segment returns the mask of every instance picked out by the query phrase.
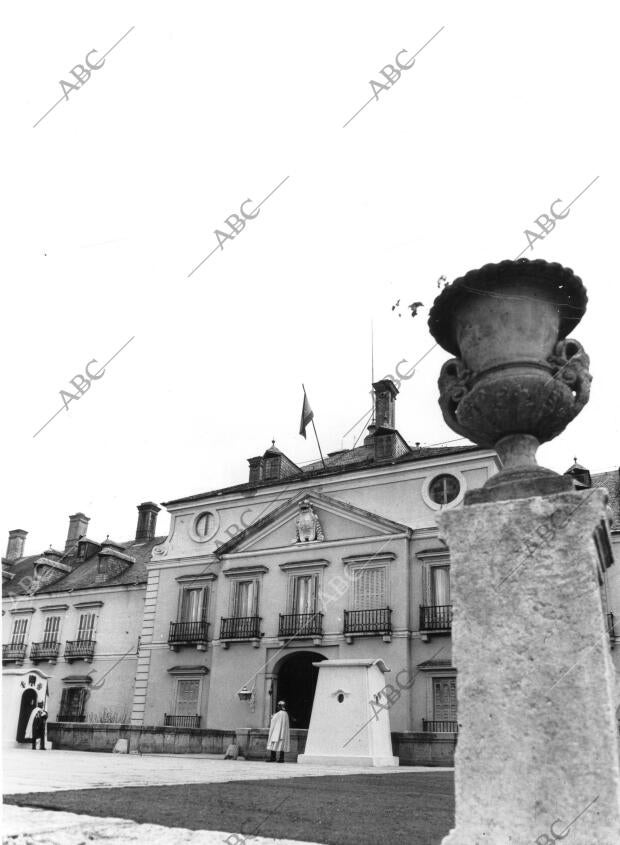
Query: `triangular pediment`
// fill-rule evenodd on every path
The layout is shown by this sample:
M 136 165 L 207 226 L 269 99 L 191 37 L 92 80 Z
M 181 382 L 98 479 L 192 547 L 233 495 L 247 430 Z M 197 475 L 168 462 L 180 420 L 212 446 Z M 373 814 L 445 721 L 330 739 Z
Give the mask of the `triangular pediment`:
M 218 556 L 234 553 L 258 552 L 276 549 L 300 547 L 318 549 L 323 545 L 331 542 L 387 536 L 411 532 L 409 527 L 345 502 L 318 492 L 303 492 L 290 499 L 221 546 L 215 551 Z M 298 532 L 297 520 L 302 511 L 306 516 Z M 318 526 L 313 525 L 312 514 L 318 519 Z M 310 536 L 309 540 L 305 541 L 305 536 Z

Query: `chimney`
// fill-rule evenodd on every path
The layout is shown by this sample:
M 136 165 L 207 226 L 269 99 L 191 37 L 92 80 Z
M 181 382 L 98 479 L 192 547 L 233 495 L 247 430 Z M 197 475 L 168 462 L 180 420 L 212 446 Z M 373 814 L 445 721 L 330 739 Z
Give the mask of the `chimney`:
M 136 541 L 141 540 L 152 540 L 155 535 L 157 516 L 160 509 L 154 502 L 146 502 L 137 506 L 139 513 L 135 537 Z
M 363 441 L 365 446 L 373 445 L 374 440 L 374 436 L 377 429 L 386 428 L 395 429 L 395 400 L 399 390 L 391 379 L 386 378 L 372 384 L 374 396 L 374 403 L 373 418 L 371 423 L 368 427 L 368 433 Z
M 70 553 L 75 553 L 77 549 L 79 538 L 86 535 L 87 530 L 90 519 L 80 512 L 69 517 L 69 527 L 65 547 L 65 554 Z
M 28 532 L 21 529 L 9 530 L 9 536 L 6 554 L 5 563 L 11 564 L 21 559 L 24 555 L 25 540 Z
M 254 485 L 259 483 L 261 479 L 262 460 L 262 456 L 258 456 L 248 459 L 250 469 L 249 476 L 249 484 Z
M 386 428 L 395 429 L 395 400 L 399 390 L 391 379 L 383 379 L 373 384 L 375 399 L 374 405 L 375 409 L 374 422 L 377 428 Z

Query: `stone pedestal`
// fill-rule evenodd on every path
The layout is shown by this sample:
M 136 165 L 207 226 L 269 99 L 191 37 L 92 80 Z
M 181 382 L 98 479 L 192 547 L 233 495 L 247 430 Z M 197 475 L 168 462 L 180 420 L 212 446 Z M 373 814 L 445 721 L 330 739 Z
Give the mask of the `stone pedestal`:
M 453 601 L 453 654 L 458 673 L 458 710 L 459 732 L 456 754 L 456 825 L 442 845 L 524 845 L 528 843 L 551 843 L 568 835 L 571 845 L 616 845 L 620 842 L 620 780 L 615 702 L 615 679 L 599 586 L 600 560 L 593 534 L 606 517 L 604 490 L 586 490 L 486 504 L 476 504 L 439 516 L 440 534 L 450 548 Z
M 386 684 L 384 674 L 390 671 L 380 659 L 336 659 L 313 663 L 319 671 L 305 753 L 297 758 L 298 764 L 344 765 L 378 767 L 399 766 L 399 759 L 392 754 L 389 714 L 383 689 Z

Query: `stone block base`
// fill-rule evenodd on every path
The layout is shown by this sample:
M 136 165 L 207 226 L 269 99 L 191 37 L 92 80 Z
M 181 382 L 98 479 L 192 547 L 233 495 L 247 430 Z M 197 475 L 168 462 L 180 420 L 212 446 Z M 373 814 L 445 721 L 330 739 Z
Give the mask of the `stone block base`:
M 315 765 L 363 767 L 399 767 L 399 758 L 391 756 L 383 757 L 371 757 L 363 756 L 355 757 L 351 756 L 323 755 L 309 755 L 303 754 L 298 756 L 297 761 L 298 764 Z

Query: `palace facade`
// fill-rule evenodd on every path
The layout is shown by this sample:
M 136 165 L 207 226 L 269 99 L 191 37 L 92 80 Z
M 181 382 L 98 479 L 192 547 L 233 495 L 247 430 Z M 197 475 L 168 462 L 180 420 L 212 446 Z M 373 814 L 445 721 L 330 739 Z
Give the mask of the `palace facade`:
M 374 421 L 360 447 L 332 452 L 321 461 L 300 467 L 274 445 L 248 460 L 248 477 L 241 484 L 164 502 L 171 519 L 168 537 L 155 537 L 158 505 L 141 503 L 135 539 L 122 543 L 88 540 L 88 518 L 80 513 L 71 516 L 64 552 L 51 549 L 40 555 L 24 556 L 25 531 L 12 531 L 3 565 L 3 613 L 4 737 L 21 741 L 28 716 L 37 699 L 45 698 L 52 723 L 124 722 L 138 729 L 246 732 L 265 733 L 278 699 L 286 699 L 294 733 L 303 735 L 309 723 L 318 670 L 316 664 L 331 658 L 377 658 L 389 668 L 391 730 L 402 736 L 454 739 L 458 730 L 457 673 L 451 650 L 450 552 L 437 533 L 436 516 L 442 510 L 461 507 L 466 492 L 479 487 L 500 468 L 496 452 L 472 446 L 431 448 L 408 444 L 395 426 L 396 387 L 388 378 L 374 384 Z M 614 622 L 620 612 L 620 576 L 611 551 L 620 543 L 620 471 L 592 475 L 576 462 L 567 472 L 578 489 L 604 487 L 609 491 L 611 527 L 603 525 L 598 535 L 601 594 L 611 649 L 616 645 Z
M 424 448 L 408 445 L 395 426 L 396 387 L 390 380 L 375 382 L 375 421 L 360 447 L 331 453 L 324 460 L 301 468 L 272 444 L 263 454 L 250 458 L 246 483 L 163 503 L 171 517 L 169 537 L 154 552 L 150 562 L 132 716 L 133 725 L 165 724 L 219 729 L 266 728 L 278 699 L 286 699 L 293 728 L 307 729 L 318 669 L 313 664 L 329 658 L 381 658 L 392 672 L 386 676 L 401 692 L 390 713 L 393 731 L 456 731 L 456 670 L 451 661 L 450 553 L 439 537 L 434 518 L 441 509 L 460 507 L 466 491 L 482 485 L 499 468 L 496 453 L 471 446 L 459 448 Z

